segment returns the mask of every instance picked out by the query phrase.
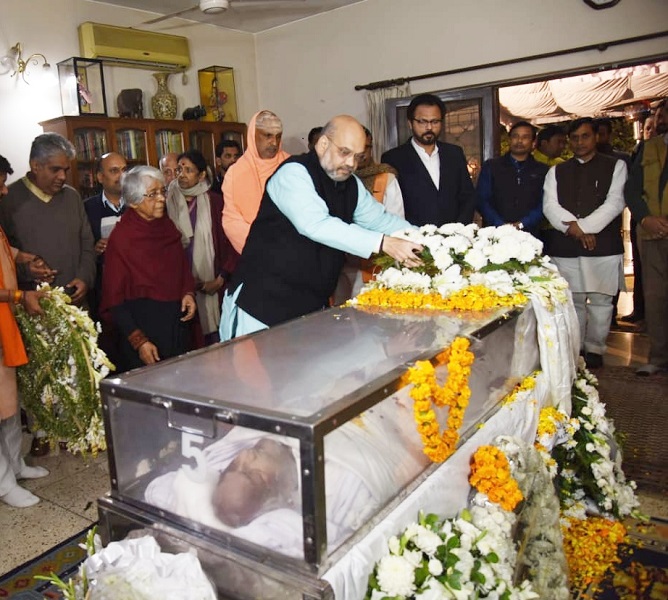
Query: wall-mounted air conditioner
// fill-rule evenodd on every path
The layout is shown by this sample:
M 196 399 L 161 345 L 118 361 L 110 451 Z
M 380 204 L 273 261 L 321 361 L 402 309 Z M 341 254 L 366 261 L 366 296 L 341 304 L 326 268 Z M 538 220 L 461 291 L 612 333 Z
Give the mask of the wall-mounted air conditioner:
M 188 42 L 186 37 L 96 23 L 86 22 L 78 26 L 81 57 L 102 59 L 105 63 L 156 70 L 184 70 L 191 65 Z

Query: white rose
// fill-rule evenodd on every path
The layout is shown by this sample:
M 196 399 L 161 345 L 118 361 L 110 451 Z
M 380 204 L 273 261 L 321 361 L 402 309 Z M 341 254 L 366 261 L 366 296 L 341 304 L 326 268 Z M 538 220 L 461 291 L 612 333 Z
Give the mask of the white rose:
M 429 560 L 428 567 L 429 572 L 432 576 L 436 577 L 442 574 L 443 570 L 443 566 L 440 560 L 436 559 L 437 558 L 433 558 Z

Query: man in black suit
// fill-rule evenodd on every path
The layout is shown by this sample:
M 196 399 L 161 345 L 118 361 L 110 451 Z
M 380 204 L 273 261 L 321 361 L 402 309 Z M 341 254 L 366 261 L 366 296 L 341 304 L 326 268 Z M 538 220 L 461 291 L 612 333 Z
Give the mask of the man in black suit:
M 108 152 L 97 161 L 96 178 L 102 189 L 101 193 L 89 198 L 83 203 L 93 234 L 95 242 L 96 263 L 97 271 L 95 284 L 93 288 L 89 290 L 88 299 L 91 316 L 94 320 L 98 320 L 98 307 L 100 300 L 102 275 L 104 255 L 109 235 L 115 224 L 120 218 L 125 208 L 121 193 L 121 181 L 123 173 L 127 170 L 127 162 L 123 156 L 115 152 Z
M 381 162 L 391 164 L 398 172 L 398 180 L 404 200 L 405 219 L 416 226 L 428 224 L 442 225 L 451 222 L 472 223 L 475 202 L 474 189 L 468 172 L 466 159 L 461 147 L 437 141 L 443 126 L 445 107 L 441 99 L 431 94 L 423 94 L 414 97 L 408 108 L 407 116 L 412 138 L 407 142 L 382 154 Z
M 96 264 L 97 269 L 95 283 L 88 293 L 89 312 L 92 319 L 100 322 L 102 330 L 98 342 L 113 364 L 119 364 L 118 360 L 119 336 L 118 331 L 110 321 L 101 319 L 98 311 L 102 293 L 102 278 L 104 263 L 104 256 L 110 232 L 118 221 L 125 210 L 125 204 L 122 195 L 122 177 L 127 169 L 126 159 L 121 155 L 115 152 L 110 152 L 102 156 L 97 163 L 97 180 L 102 188 L 101 194 L 90 197 L 83 203 L 93 234 L 95 242 Z

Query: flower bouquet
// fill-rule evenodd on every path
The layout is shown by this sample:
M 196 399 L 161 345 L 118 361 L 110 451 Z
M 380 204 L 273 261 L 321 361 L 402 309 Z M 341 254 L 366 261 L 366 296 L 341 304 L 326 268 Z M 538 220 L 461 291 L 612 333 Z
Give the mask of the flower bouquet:
M 572 418 L 561 421 L 553 456 L 559 466 L 556 480 L 565 516 L 584 518 L 586 509 L 599 511 L 608 518 L 620 519 L 634 513 L 639 505 L 635 492 L 635 482 L 626 480 L 621 464 L 621 455 L 615 436 L 614 423 L 606 417 L 605 406 L 599 399 L 596 378 L 581 365 L 572 389 Z M 589 499 L 591 503 L 588 507 L 584 499 Z
M 39 301 L 45 314 L 31 318 L 20 306 L 16 315 L 30 361 L 17 369 L 18 384 L 26 410 L 32 415 L 36 427 L 45 431 L 51 442 L 64 441 L 69 451 L 95 454 L 106 449 L 99 386 L 99 382 L 114 368 L 104 353 L 97 345 L 98 330 L 86 311 L 74 306 L 62 289 L 43 285 L 40 289 L 49 293 Z
M 481 228 L 474 224 L 449 223 L 439 227 L 428 225 L 395 233 L 394 235 L 423 245 L 420 255 L 423 265 L 412 268 L 399 266 L 390 256 L 381 254 L 376 262 L 379 271 L 374 279 L 366 285 L 352 303 L 362 306 L 375 305 L 403 309 L 426 308 L 440 310 L 485 310 L 496 307 L 524 305 L 528 300 L 528 295 L 536 295 L 546 306 L 553 302 L 565 300 L 567 285 L 548 258 L 541 256 L 542 243 L 533 236 L 510 225 Z
M 400 537 L 392 536 L 388 542 L 388 554 L 379 561 L 369 578 L 366 599 L 372 600 L 413 598 L 417 600 L 488 598 L 507 600 L 526 600 L 539 597 L 526 581 L 517 587 L 512 583 L 516 553 L 509 535 L 516 516 L 494 505 L 473 507 L 471 511 L 463 510 L 457 518 L 441 520 L 435 515 L 419 515 L 418 522 L 410 524 Z
M 58 588 L 64 600 L 150 600 L 156 598 L 178 598 L 182 600 L 214 600 L 217 596 L 212 583 L 202 568 L 195 552 L 185 552 L 177 554 L 163 553 L 155 539 L 149 535 L 109 543 L 107 547 L 103 547 L 95 527 L 89 531 L 85 545 L 79 545 L 86 550 L 88 557 L 80 566 L 77 574 L 66 582 L 54 574 L 35 577 L 50 582 Z

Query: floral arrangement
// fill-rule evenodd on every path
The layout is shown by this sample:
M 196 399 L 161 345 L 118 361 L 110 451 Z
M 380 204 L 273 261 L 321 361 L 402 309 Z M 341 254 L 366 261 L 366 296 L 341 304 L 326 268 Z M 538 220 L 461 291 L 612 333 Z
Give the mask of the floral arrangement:
M 621 561 L 618 553 L 619 547 L 626 539 L 626 529 L 623 523 L 601 517 L 591 516 L 583 520 L 571 517 L 564 524 L 562 528 L 564 543 L 564 548 L 571 576 L 571 585 L 576 590 L 583 590 L 601 580 L 608 569 Z
M 470 484 L 480 492 L 486 494 L 490 501 L 500 505 L 504 510 L 513 511 L 517 505 L 524 497 L 516 481 L 512 476 L 509 462 L 502 450 L 495 446 L 485 445 L 478 448 L 473 455 L 471 461 L 471 473 L 469 477 Z
M 18 383 L 25 408 L 33 417 L 37 428 L 44 430 L 52 442 L 65 441 L 69 451 L 95 454 L 106 449 L 101 410 L 99 383 L 114 367 L 97 345 L 98 329 L 85 311 L 73 305 L 62 289 L 44 285 L 39 288 L 49 294 L 39 301 L 45 314 L 30 318 L 20 306 L 16 315 L 30 361 L 17 369 Z
M 428 361 L 419 361 L 407 372 L 403 384 L 412 384 L 410 395 L 414 402 L 414 415 L 417 425 L 417 429 L 424 445 L 424 452 L 433 462 L 443 462 L 454 453 L 459 439 L 459 433 L 469 401 L 471 393 L 468 383 L 475 355 L 469 349 L 470 342 L 465 338 L 457 337 L 445 351 L 436 357 L 436 363 L 447 363 L 448 378 L 443 386 L 438 385 L 434 366 Z M 442 433 L 433 407 L 449 407 L 446 428 Z
M 140 600 L 156 598 L 178 598 L 182 600 L 214 600 L 217 596 L 211 582 L 203 570 L 195 552 L 185 552 L 177 554 L 163 553 L 155 539 L 149 535 L 112 542 L 105 548 L 96 532 L 97 526 L 88 531 L 86 543 L 79 546 L 87 551 L 88 558 L 81 564 L 76 575 L 66 582 L 53 573 L 48 576 L 36 576 L 37 579 L 49 581 L 58 588 L 64 600 L 88 600 L 127 599 Z
M 564 554 L 560 519 L 559 502 L 552 479 L 539 452 L 533 447 L 516 438 L 508 436 L 500 436 L 494 442 L 507 458 L 510 464 L 512 475 L 525 499 L 519 512 L 517 528 L 519 538 L 516 577 L 528 578 L 539 597 L 554 600 L 570 600 L 570 593 L 568 575 L 568 568 Z
M 567 295 L 567 285 L 548 258 L 541 256 L 542 243 L 531 235 L 510 225 L 480 228 L 474 224 L 449 223 L 439 227 L 430 225 L 398 232 L 393 235 L 423 245 L 420 255 L 423 265 L 414 268 L 402 267 L 387 255 L 381 255 L 376 262 L 380 271 L 351 303 L 363 306 L 369 305 L 403 309 L 425 308 L 439 310 L 483 310 L 504 306 L 516 306 L 526 304 L 528 295 L 535 295 L 546 306 L 555 301 L 563 302 Z
M 516 553 L 511 540 L 510 533 L 516 517 L 495 505 L 474 507 L 470 511 L 464 509 L 457 518 L 441 520 L 435 515 L 419 515 L 418 521 L 409 525 L 399 537 L 393 536 L 388 541 L 388 554 L 378 562 L 369 578 L 366 599 L 372 600 L 413 598 L 417 600 L 492 598 L 503 600 L 528 600 L 538 597 L 527 580 L 519 586 L 513 586 L 513 575 Z
M 632 481 L 627 482 L 621 467 L 621 459 L 614 436 L 614 423 L 606 418 L 605 409 L 599 398 L 596 378 L 586 369 L 582 360 L 572 388 L 572 417 L 550 407 L 541 409 L 535 445 L 555 481 L 561 504 L 561 524 L 565 553 L 571 577 L 571 585 L 576 594 L 601 580 L 608 569 L 620 562 L 619 548 L 626 538 L 626 528 L 618 519 L 631 514 L 643 518 L 637 513 L 638 501 L 634 493 L 635 485 Z
M 605 406 L 599 399 L 596 378 L 581 364 L 572 389 L 572 414 L 570 419 L 566 418 L 558 422 L 561 426 L 552 455 L 559 466 L 556 480 L 565 516 L 585 518 L 585 498 L 591 499 L 594 508 L 608 518 L 620 519 L 635 512 L 639 504 L 635 491 L 635 482 L 626 480 L 621 465 L 621 453 L 615 440 L 615 430 L 613 422 L 606 417 Z

